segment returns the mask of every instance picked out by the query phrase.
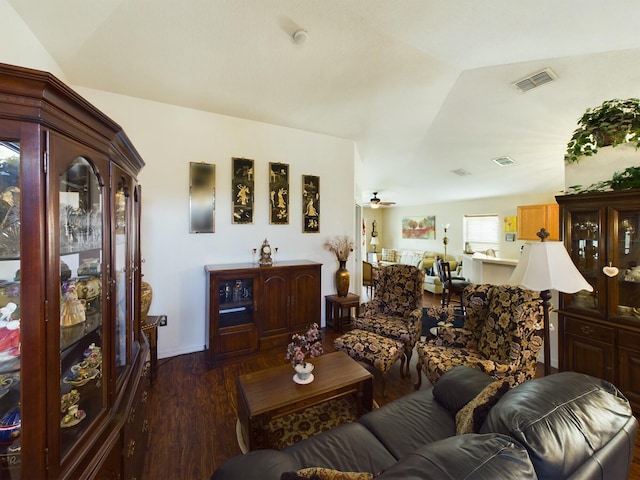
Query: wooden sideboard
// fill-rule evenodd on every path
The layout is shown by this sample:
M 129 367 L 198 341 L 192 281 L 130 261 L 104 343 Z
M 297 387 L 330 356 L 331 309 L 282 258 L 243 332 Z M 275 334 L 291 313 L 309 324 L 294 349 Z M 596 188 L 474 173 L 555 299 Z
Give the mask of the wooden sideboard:
M 209 364 L 214 365 L 228 358 L 232 358 L 287 344 L 292 333 L 305 331 L 311 323 L 321 323 L 321 264 L 306 260 L 280 261 L 272 266 L 261 266 L 249 263 L 208 265 L 204 266 L 207 277 L 206 351 Z

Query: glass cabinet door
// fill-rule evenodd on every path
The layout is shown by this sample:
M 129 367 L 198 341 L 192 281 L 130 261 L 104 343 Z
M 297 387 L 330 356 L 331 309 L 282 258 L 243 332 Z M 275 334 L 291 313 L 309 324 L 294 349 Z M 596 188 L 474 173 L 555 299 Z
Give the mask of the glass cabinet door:
M 114 237 L 115 241 L 114 250 L 115 309 L 115 354 L 116 372 L 118 376 L 122 373 L 128 362 L 127 320 L 130 316 L 130 276 L 127 270 L 127 256 L 130 225 L 129 224 L 130 198 L 129 185 L 124 176 L 118 176 L 114 194 Z
M 103 327 L 105 310 L 103 232 L 104 205 L 103 190 L 95 165 L 84 157 L 80 156 L 75 158 L 59 176 L 59 193 L 60 323 L 60 455 L 64 457 L 105 409 L 106 397 L 104 390 L 102 356 L 105 345 L 105 334 Z
M 583 276 L 593 287 L 593 292 L 581 291 L 575 294 L 568 296 L 569 300 L 567 306 L 575 308 L 597 310 L 603 314 L 606 310 L 605 286 L 602 276 L 602 259 L 606 258 L 606 245 L 602 240 L 605 233 L 603 229 L 603 212 L 599 209 L 581 211 L 569 211 L 569 220 L 565 234 L 569 240 L 569 253 L 574 263 Z
M 21 252 L 20 234 L 21 222 L 20 143 L 0 139 L 0 425 L 0 478 L 20 478 L 21 452 L 21 412 L 20 408 L 21 396 L 21 351 L 20 347 L 21 313 L 21 291 L 20 284 Z
M 616 294 L 612 295 L 610 316 L 616 316 L 627 317 L 635 320 L 640 319 L 640 241 L 638 237 L 638 229 L 640 225 L 640 213 L 636 210 L 611 210 L 612 224 L 617 231 L 617 235 L 609 237 L 616 240 L 612 242 L 611 248 L 612 256 L 609 260 L 612 266 L 618 267 L 618 275 L 613 277 L 617 282 Z

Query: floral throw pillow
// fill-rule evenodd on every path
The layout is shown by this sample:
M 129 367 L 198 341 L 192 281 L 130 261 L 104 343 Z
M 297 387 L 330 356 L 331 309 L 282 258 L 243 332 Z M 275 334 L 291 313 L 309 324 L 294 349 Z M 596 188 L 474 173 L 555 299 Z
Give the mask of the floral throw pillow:
M 456 434 L 461 435 L 469 433 L 478 433 L 482 425 L 486 419 L 489 411 L 510 388 L 509 382 L 504 380 L 498 380 L 488 385 L 473 399 L 458 411 L 456 415 Z
M 351 480 L 370 480 L 374 478 L 371 473 L 362 472 L 343 472 L 336 470 L 318 467 L 311 467 L 299 470 L 296 472 L 286 472 L 281 475 L 281 480 Z

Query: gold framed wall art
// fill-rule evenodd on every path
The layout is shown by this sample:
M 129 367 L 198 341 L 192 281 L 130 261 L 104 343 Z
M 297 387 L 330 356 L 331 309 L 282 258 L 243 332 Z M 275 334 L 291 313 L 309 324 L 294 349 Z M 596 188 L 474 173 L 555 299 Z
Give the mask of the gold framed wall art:
M 281 225 L 285 225 L 289 223 L 289 164 L 277 163 L 269 162 L 269 191 L 270 213 L 270 224 Z
M 319 184 L 320 180 L 319 176 L 309 175 L 302 175 L 302 201 L 303 223 L 303 233 L 319 233 L 320 229 L 320 188 Z
M 254 212 L 254 160 L 251 159 L 232 157 L 232 203 L 233 207 L 232 218 L 232 224 L 252 224 Z

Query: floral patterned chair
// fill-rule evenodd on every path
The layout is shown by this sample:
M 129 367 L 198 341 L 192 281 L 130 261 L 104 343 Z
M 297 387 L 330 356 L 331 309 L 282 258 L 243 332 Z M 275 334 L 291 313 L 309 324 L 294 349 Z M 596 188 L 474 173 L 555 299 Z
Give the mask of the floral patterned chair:
M 443 373 L 458 365 L 468 365 L 491 375 L 497 379 L 505 378 L 513 386 L 535 377 L 538 358 L 542 341 L 540 334 L 543 326 L 543 313 L 539 293 L 518 287 L 505 285 L 468 285 L 463 292 L 463 299 L 466 309 L 465 323 L 463 328 L 455 328 L 451 325 L 453 316 L 453 306 L 445 308 L 434 307 L 427 313 L 441 320 L 436 336 L 417 342 L 418 359 L 417 364 L 418 380 L 415 387 L 420 389 L 422 371 L 434 385 Z
M 375 333 L 394 340 L 400 340 L 404 346 L 404 354 L 402 358 L 401 375 L 410 378 L 409 365 L 413 350 L 421 333 L 423 282 L 423 271 L 414 266 L 401 264 L 394 264 L 380 268 L 376 291 L 374 299 L 362 305 L 360 310 L 360 314 L 354 321 L 354 328 Z

